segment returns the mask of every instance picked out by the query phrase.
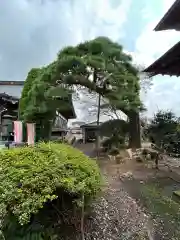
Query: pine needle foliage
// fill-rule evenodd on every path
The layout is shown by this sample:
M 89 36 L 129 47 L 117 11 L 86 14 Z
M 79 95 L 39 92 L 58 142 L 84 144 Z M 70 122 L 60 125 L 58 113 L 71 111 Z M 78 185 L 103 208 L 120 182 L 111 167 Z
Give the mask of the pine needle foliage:
M 70 46 L 63 49 L 59 52 L 55 61 L 44 67 L 38 70 L 34 80 L 34 75 L 30 74 L 29 72 L 23 92 L 20 107 L 21 118 L 26 121 L 32 121 L 42 125 L 45 124 L 47 129 L 47 123 L 55 118 L 56 109 L 61 112 L 66 108 L 70 107 L 63 99 L 67 98 L 71 92 L 80 88 L 87 88 L 89 91 L 97 93 L 108 99 L 108 102 L 126 114 L 130 117 L 132 111 L 138 113 L 142 107 L 142 104 L 139 97 L 140 93 L 139 72 L 137 68 L 133 65 L 131 56 L 125 53 L 122 46 L 106 37 L 98 37 L 93 40 L 82 43 L 74 47 Z M 53 99 L 51 91 L 53 92 L 56 87 L 58 89 Z

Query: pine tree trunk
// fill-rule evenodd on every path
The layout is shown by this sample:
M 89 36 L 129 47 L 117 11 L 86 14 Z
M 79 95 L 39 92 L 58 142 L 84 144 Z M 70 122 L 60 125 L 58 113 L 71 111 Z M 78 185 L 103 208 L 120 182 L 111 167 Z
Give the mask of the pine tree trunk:
M 129 132 L 129 147 L 134 149 L 142 147 L 141 146 L 141 139 L 140 126 L 140 122 L 139 113 L 138 113 L 134 111 L 130 111 L 128 115 L 129 119 L 129 123 L 130 127 Z

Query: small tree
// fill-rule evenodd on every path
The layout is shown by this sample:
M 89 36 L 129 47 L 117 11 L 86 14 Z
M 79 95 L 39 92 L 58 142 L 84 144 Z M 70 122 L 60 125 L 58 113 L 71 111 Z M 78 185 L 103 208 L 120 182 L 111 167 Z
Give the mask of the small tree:
M 149 138 L 149 139 L 161 149 L 165 149 L 167 152 L 172 153 L 180 153 L 180 137 L 179 124 L 179 120 L 175 115 L 175 114 L 170 111 L 159 111 L 158 113 L 154 115 L 154 117 L 151 122 L 146 131 Z
M 100 127 L 100 134 L 102 137 L 106 137 L 106 138 L 103 142 L 103 146 L 104 146 L 106 150 L 115 148 L 119 149 L 125 147 L 125 140 L 129 131 L 129 127 L 128 123 L 123 120 L 117 119 L 113 119 L 115 120 L 110 120 L 103 123 Z
M 120 119 L 115 119 L 113 120 L 109 120 L 101 124 L 100 129 L 100 135 L 103 136 L 107 137 L 118 136 L 120 135 L 125 137 L 127 134 L 129 129 L 127 128 L 129 128 L 129 124 L 125 121 Z

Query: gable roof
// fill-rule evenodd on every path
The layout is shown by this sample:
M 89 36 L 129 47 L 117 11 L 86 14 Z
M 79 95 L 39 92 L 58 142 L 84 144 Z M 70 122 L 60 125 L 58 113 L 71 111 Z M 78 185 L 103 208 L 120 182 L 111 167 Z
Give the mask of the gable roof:
M 180 31 L 180 0 L 176 0 L 174 3 L 166 13 L 157 25 L 154 30 L 157 31 L 168 30 L 173 29 L 179 31 Z
M 0 100 L 6 101 L 12 103 L 18 103 L 19 99 L 17 97 L 11 96 L 5 93 L 0 93 Z
M 176 76 L 180 76 L 180 41 L 176 44 L 163 55 L 148 67 L 142 72 L 150 73 L 150 76 L 154 76 L 160 74 L 165 75 Z

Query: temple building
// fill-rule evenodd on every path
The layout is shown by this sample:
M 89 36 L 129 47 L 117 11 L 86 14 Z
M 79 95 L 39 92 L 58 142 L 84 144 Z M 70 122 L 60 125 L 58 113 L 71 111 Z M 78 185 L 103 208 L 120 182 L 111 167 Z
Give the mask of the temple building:
M 22 90 L 24 85 L 24 81 L 0 81 L 0 139 L 3 140 L 7 140 L 9 136 L 13 131 L 12 126 L 12 122 L 18 118 L 18 105 Z M 58 113 L 56 118 L 52 132 L 52 138 L 56 138 L 66 133 L 67 129 L 67 125 L 68 119 L 72 119 L 76 117 L 74 109 L 72 102 L 72 96 L 69 96 L 69 99 L 67 99 L 68 104 L 69 108 L 60 113 Z
M 155 76 L 159 74 L 173 76 L 180 76 L 180 41 L 176 44 L 163 55 L 143 71 L 147 73 L 151 76 Z M 180 0 L 176 0 L 175 2 L 157 25 L 154 30 L 156 31 L 169 30 L 175 30 L 180 31 Z

